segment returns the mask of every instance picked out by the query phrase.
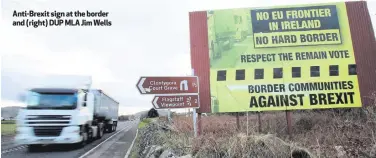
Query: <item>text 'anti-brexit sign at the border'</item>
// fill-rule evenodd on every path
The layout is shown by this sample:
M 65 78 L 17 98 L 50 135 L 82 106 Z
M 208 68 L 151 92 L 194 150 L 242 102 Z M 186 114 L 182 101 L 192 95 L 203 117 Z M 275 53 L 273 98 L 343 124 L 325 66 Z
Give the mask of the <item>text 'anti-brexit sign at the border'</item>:
M 208 40 L 210 63 L 210 83 L 211 105 L 212 112 L 270 111 L 277 110 L 319 109 L 361 107 L 361 101 L 354 53 L 345 3 L 316 4 L 288 6 L 251 9 L 253 8 L 215 10 L 207 11 Z

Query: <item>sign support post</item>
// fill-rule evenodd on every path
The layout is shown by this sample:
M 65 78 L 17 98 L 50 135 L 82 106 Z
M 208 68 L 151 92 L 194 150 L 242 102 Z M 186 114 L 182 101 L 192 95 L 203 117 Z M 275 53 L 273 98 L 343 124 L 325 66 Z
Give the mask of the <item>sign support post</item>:
M 239 112 L 236 112 L 236 122 L 238 132 L 240 129 L 240 125 L 239 116 Z
M 258 116 L 258 126 L 259 130 L 258 128 L 260 134 L 262 132 L 262 128 L 261 115 L 260 111 L 257 112 Z
M 196 138 L 197 136 L 197 129 L 196 114 L 196 110 L 194 107 L 192 113 L 193 121 L 194 135 Z
M 197 118 L 196 114 L 197 116 L 196 110 L 194 107 L 192 111 L 193 120 L 194 134 L 195 137 L 197 137 L 198 133 L 197 131 L 201 129 L 199 128 L 198 127 L 197 122 L 196 118 L 197 120 Z M 191 69 L 191 75 L 194 76 L 195 72 L 194 74 L 194 69 Z M 198 121 L 201 122 L 201 114 L 199 114 Z
M 168 122 L 171 123 L 172 123 L 171 112 L 169 108 L 168 110 Z
M 198 113 L 198 117 L 196 118 L 198 118 L 197 125 L 197 135 L 200 136 L 202 131 L 202 118 L 201 120 L 202 116 L 202 113 Z

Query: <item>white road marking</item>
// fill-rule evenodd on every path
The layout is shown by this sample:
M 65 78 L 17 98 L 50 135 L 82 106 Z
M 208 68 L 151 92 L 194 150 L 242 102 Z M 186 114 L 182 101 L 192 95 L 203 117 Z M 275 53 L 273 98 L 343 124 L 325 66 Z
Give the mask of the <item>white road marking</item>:
M 132 125 L 128 125 L 128 126 L 124 128 L 116 133 L 112 135 L 108 138 L 93 148 L 78 158 L 82 158 L 86 156 L 98 147 L 107 141 L 111 138 L 115 136 L 116 135 L 129 127 L 133 126 Z
M 5 150 L 0 153 L 2 154 L 9 153 L 15 151 L 20 150 L 24 148 L 26 148 L 26 146 L 24 145 L 22 146 L 18 146 Z
M 138 129 L 137 129 L 135 138 L 134 139 L 132 142 L 132 143 L 127 152 L 124 158 L 128 158 L 131 150 L 133 147 L 133 146 L 138 134 Z

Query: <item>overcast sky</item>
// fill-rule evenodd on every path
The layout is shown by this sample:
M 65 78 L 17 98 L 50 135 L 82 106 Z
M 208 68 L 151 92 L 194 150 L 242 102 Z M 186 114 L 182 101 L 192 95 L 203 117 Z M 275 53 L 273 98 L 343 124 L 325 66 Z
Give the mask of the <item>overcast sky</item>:
M 126 114 L 152 108 L 151 101 L 153 96 L 141 96 L 135 86 L 140 76 L 149 76 L 186 75 L 190 74 L 189 22 L 188 15 L 189 11 L 231 8 L 258 7 L 276 5 L 286 5 L 323 2 L 333 2 L 333 0 L 270 0 L 255 1 L 245 0 L 133 0 L 99 0 L 10 0 L 2 0 L 1 8 L 2 18 L 0 38 L 1 60 L 1 94 L 2 106 L 20 105 L 17 96 L 27 88 L 38 82 L 43 77 L 50 74 L 65 75 L 87 75 L 92 76 L 93 86 L 102 89 L 118 100 L 121 104 L 121 113 Z M 16 19 L 12 17 L 13 10 L 31 10 L 39 11 L 66 11 L 97 11 L 102 10 L 110 13 L 108 19 L 112 21 L 112 27 L 74 27 L 42 28 L 26 28 L 12 27 L 10 22 Z M 371 0 L 368 5 L 375 30 L 376 16 L 376 0 Z

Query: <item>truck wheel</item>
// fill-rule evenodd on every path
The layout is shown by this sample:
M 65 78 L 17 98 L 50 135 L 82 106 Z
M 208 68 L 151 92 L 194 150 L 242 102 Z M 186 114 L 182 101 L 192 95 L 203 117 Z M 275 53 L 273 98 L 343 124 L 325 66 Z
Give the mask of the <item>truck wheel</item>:
M 115 124 L 114 126 L 114 130 L 115 132 L 117 128 L 117 124 Z
M 114 123 L 111 127 L 111 132 L 114 132 L 115 130 L 115 125 Z
M 103 135 L 104 131 L 104 127 L 98 126 L 98 132 L 97 139 L 101 139 Z
M 94 139 L 93 132 L 92 128 L 87 129 L 89 130 L 88 133 L 87 138 L 87 142 L 90 142 Z
M 110 133 L 110 130 L 109 125 L 105 125 L 103 128 L 104 128 L 104 130 L 106 133 Z
M 28 151 L 30 152 L 34 152 L 38 151 L 41 147 L 41 145 L 35 144 L 30 144 L 32 145 L 28 145 Z
M 85 131 L 86 132 L 82 133 L 83 139 L 79 144 L 79 147 L 83 147 L 87 144 L 88 138 L 88 133 Z
M 111 133 L 112 131 L 112 125 L 110 124 L 106 126 L 106 129 L 107 133 Z
M 113 131 L 113 124 L 111 125 L 109 125 L 109 133 L 112 133 Z
M 77 147 L 80 148 L 84 147 L 87 143 L 88 139 L 88 133 L 86 129 L 84 128 L 82 128 L 82 134 L 83 138 L 82 141 L 76 144 Z

